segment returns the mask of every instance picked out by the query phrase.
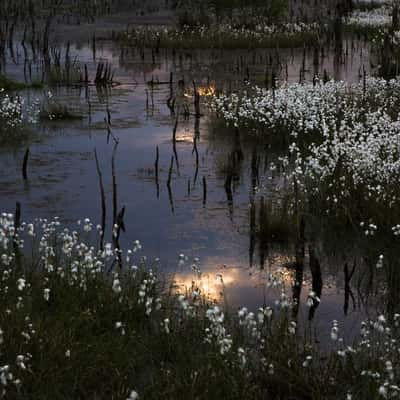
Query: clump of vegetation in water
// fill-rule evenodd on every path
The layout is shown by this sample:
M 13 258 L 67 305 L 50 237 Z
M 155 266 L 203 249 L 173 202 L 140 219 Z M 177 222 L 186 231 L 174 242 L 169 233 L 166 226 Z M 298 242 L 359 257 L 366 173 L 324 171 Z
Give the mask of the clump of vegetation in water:
M 281 0 L 260 1 L 254 0 L 245 2 L 240 0 L 229 2 L 222 0 L 199 1 L 193 0 L 188 2 L 184 2 L 177 7 L 177 18 L 175 26 L 154 27 L 142 26 L 137 26 L 125 32 L 115 35 L 117 39 L 125 43 L 139 47 L 165 48 L 242 48 L 293 47 L 317 43 L 321 32 L 319 24 L 314 23 L 308 24 L 300 22 L 296 23 L 287 22 L 287 3 Z
M 29 134 L 29 126 L 38 122 L 39 112 L 39 105 L 37 101 L 35 101 L 28 105 L 25 105 L 25 99 L 18 95 L 12 96 L 4 92 L 4 89 L 0 89 L 0 142 L 4 144 L 17 143 L 22 139 L 26 138 Z
M 367 199 L 383 200 L 392 207 L 398 199 L 394 184 L 399 174 L 399 165 L 400 155 L 397 143 L 400 134 L 398 106 L 400 102 L 398 92 L 400 83 L 398 79 L 389 81 L 365 77 L 364 81 L 353 85 L 342 82 L 338 82 L 294 84 L 271 90 L 256 88 L 237 94 L 215 96 L 211 106 L 217 115 L 225 120 L 227 124 L 260 136 L 285 138 L 287 145 L 287 153 L 281 160 L 285 166 L 294 165 L 296 178 L 300 182 L 319 182 L 311 192 L 317 192 L 323 182 L 330 183 L 341 189 L 338 194 L 331 196 L 330 200 L 336 204 L 354 194 L 362 195 Z
M 63 86 L 78 85 L 82 85 L 83 81 L 81 70 L 75 65 L 68 69 L 64 67 L 57 65 L 51 65 L 46 75 L 46 79 L 47 83 L 51 86 Z
M 101 227 L 96 227 L 86 218 L 76 229 L 62 226 L 58 219 L 21 223 L 18 216 L 3 213 L 0 218 L 0 240 L 2 251 L 0 262 L 0 295 L 2 306 L 0 317 L 0 386 L 2 395 L 8 399 L 31 398 L 49 399 L 82 398 L 112 398 L 133 399 L 186 398 L 188 394 L 199 399 L 221 398 L 228 399 L 289 399 L 294 397 L 304 399 L 370 399 L 391 398 L 399 392 L 398 314 L 394 315 L 391 324 L 384 315 L 361 323 L 359 340 L 351 346 L 342 340 L 338 323 L 333 321 L 330 336 L 332 345 L 327 353 L 320 350 L 314 342 L 301 337 L 295 320 L 291 319 L 292 300 L 284 291 L 284 280 L 279 271 L 269 277 L 270 290 L 278 289 L 278 299 L 271 307 L 267 305 L 252 311 L 244 307 L 236 313 L 221 308 L 208 298 L 201 285 L 201 273 L 196 263 L 193 268 L 196 272 L 191 286 L 179 290 L 157 278 L 150 261 L 138 255 L 141 245 L 137 240 L 132 249 L 125 252 L 101 241 Z
M 281 22 L 287 17 L 288 7 L 287 1 L 283 0 L 267 0 L 269 1 L 251 0 L 247 1 L 241 0 L 208 0 L 204 1 L 200 0 L 190 0 L 188 1 L 179 1 L 177 7 L 177 17 L 179 27 L 188 26 L 205 25 L 210 26 L 217 21 L 226 20 L 233 24 L 239 24 L 243 26 L 251 26 L 258 18 L 262 17 L 265 22 L 270 24 L 274 23 Z
M 240 25 L 235 25 L 229 22 L 216 24 L 211 26 L 201 25 L 194 26 L 154 28 L 142 27 L 135 27 L 124 33 L 117 35 L 117 39 L 129 44 L 142 47 L 163 48 L 258 48 L 278 47 L 285 48 L 300 46 L 304 44 L 310 44 L 317 43 L 320 35 L 318 26 L 315 24 L 293 23 L 277 24 L 268 24 L 263 21 L 253 27 L 247 27 Z
M 32 126 L 38 125 L 40 121 L 71 120 L 81 120 L 83 116 L 73 111 L 66 105 L 54 100 L 51 91 L 44 95 L 42 99 L 36 98 L 27 105 L 25 97 L 17 94 L 13 95 L 6 93 L 3 88 L 0 92 L 0 143 L 7 144 L 19 145 L 34 134 Z
M 60 102 L 55 100 L 52 93 L 48 92 L 43 101 L 41 107 L 39 118 L 42 121 L 54 121 L 59 120 L 66 121 L 79 120 L 84 119 L 82 115 L 76 112 L 72 111 L 70 107 Z
M 353 3 L 353 7 L 359 10 L 370 10 L 380 8 L 386 6 L 391 6 L 392 2 L 393 1 L 387 0 L 357 0 Z
M 382 28 L 388 27 L 391 25 L 392 19 L 391 13 L 392 9 L 386 6 L 382 6 L 384 7 L 369 9 L 371 10 L 355 10 L 346 18 L 345 22 L 347 30 L 358 33 L 366 34 L 373 37 L 377 35 Z
M 42 83 L 38 81 L 34 82 L 28 84 L 28 83 L 19 82 L 9 78 L 4 75 L 0 75 L 0 88 L 1 88 L 5 91 L 15 91 L 27 89 L 31 88 L 34 89 L 39 89 L 43 87 Z
M 375 36 L 372 48 L 373 52 L 376 56 L 379 64 L 378 67 L 378 73 L 385 78 L 393 78 L 399 76 L 400 56 L 399 46 L 400 42 L 400 26 L 397 18 L 397 24 L 392 24 L 389 28 L 381 29 Z
M 50 0 L 42 0 L 39 5 L 37 2 L 29 0 L 3 0 L 0 5 L 0 18 L 8 19 L 11 16 L 16 19 L 23 20 L 33 17 L 63 16 L 61 15 L 68 16 L 75 15 L 92 21 L 94 16 L 100 15 L 104 13 L 110 13 L 115 1 L 111 0 L 87 0 L 83 2 L 78 2 L 74 0 L 62 0 L 58 1 Z
M 88 78 L 83 76 L 83 72 L 80 64 L 75 61 L 77 60 L 72 60 L 70 54 L 70 46 L 68 44 L 63 54 L 61 49 L 52 49 L 51 53 L 44 68 L 46 82 L 51 86 L 80 86 L 87 82 Z
M 399 139 L 400 135 L 399 94 L 400 81 L 365 77 L 362 82 L 355 84 L 331 81 L 324 84 L 320 82 L 287 85 L 271 90 L 256 88 L 240 93 L 216 95 L 210 105 L 219 118 L 243 135 L 255 135 L 259 141 L 262 137 L 269 145 L 269 152 L 277 153 L 277 159 L 269 165 L 271 173 L 278 167 L 284 180 L 284 192 L 293 193 L 293 206 L 299 208 L 298 213 L 310 216 L 316 216 L 324 220 L 342 220 L 342 230 L 351 225 L 355 234 L 364 236 L 366 248 L 371 248 L 377 236 L 389 237 L 396 241 L 400 216 L 400 194 L 396 183 L 400 174 L 400 162 Z M 383 269 L 388 286 L 387 290 L 395 299 L 400 282 L 399 274 L 395 272 L 397 252 L 388 249 L 387 263 Z M 377 249 L 370 259 L 376 260 L 379 254 Z

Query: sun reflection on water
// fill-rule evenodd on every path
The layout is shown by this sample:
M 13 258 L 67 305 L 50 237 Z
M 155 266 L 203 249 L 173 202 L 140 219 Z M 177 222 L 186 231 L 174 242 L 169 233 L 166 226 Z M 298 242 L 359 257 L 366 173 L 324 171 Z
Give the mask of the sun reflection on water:
M 216 89 L 214 85 L 210 84 L 211 85 L 202 86 L 198 86 L 197 89 L 198 94 L 202 97 L 210 97 L 215 95 L 216 93 Z M 194 97 L 194 93 L 193 90 L 189 90 L 191 91 L 186 91 L 184 94 L 185 97 L 190 98 Z
M 178 142 L 189 143 L 193 143 L 194 141 L 194 132 L 188 129 L 184 129 L 186 130 L 181 130 L 176 133 L 176 141 Z
M 181 273 L 175 275 L 174 280 L 176 290 L 182 293 L 188 292 L 196 288 L 209 298 L 213 300 L 217 300 L 221 298 L 226 287 L 235 285 L 238 281 L 240 274 L 238 269 L 227 269 L 222 273 L 218 271 L 193 274 L 195 273 Z

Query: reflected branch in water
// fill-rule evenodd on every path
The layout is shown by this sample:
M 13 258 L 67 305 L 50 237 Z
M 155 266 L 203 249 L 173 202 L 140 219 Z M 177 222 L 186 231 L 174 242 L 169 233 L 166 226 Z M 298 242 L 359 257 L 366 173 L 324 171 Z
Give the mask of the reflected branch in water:
M 104 118 L 105 126 L 106 124 L 107 134 L 107 144 L 109 144 L 110 138 L 111 137 L 116 145 L 117 143 L 118 145 L 118 139 L 114 134 L 111 128 L 111 117 L 108 109 L 107 117 Z
M 344 287 L 345 292 L 344 295 L 344 305 L 343 309 L 345 315 L 348 315 L 349 303 L 350 298 L 351 298 L 353 305 L 353 310 L 357 309 L 356 308 L 355 298 L 350 285 L 350 282 L 354 273 L 356 267 L 356 263 L 354 260 L 353 266 L 351 271 L 349 273 L 349 270 L 347 262 L 345 263 L 344 268 L 344 280 L 345 278 Z
M 302 289 L 304 269 L 305 247 L 305 222 L 303 217 L 302 217 L 299 224 L 298 235 L 296 246 L 295 278 L 293 285 L 293 304 L 292 315 L 295 320 L 298 314 L 300 302 L 300 298 Z
M 207 202 L 207 185 L 206 178 L 204 175 L 202 180 L 203 186 L 203 207 L 205 207 Z
M 197 164 L 196 162 L 195 172 L 193 180 L 193 189 L 195 189 L 196 184 L 198 176 L 199 168 L 198 162 Z
M 118 204 L 117 197 L 117 184 L 116 175 L 115 160 L 118 144 L 118 142 L 116 142 L 113 149 L 111 164 L 112 170 L 112 188 L 113 208 L 113 225 L 117 224 L 116 223 L 117 217 L 117 202 Z
M 253 148 L 252 154 L 251 165 L 251 182 L 253 193 L 255 193 L 259 180 L 259 163 L 257 153 L 257 149 L 255 145 Z
M 22 175 L 25 182 L 28 179 L 27 170 L 28 161 L 30 152 L 30 148 L 28 147 L 25 152 L 23 160 L 22 169 Z
M 88 112 L 88 125 L 91 126 L 92 122 L 92 104 L 90 100 L 90 96 L 88 94 L 87 98 Z
M 167 186 L 170 186 L 171 184 L 172 172 L 173 170 L 174 156 L 171 156 L 171 160 L 169 169 L 167 182 Z
M 259 230 L 258 228 L 259 235 L 258 240 L 259 238 L 259 246 L 260 268 L 264 270 L 266 256 L 268 255 L 268 241 L 271 236 L 268 217 L 268 213 L 265 198 L 262 196 L 260 199 L 259 222 Z
M 112 235 L 113 245 L 115 252 L 115 262 L 113 266 L 116 262 L 121 270 L 122 268 L 122 264 L 121 251 L 119 241 L 120 234 L 121 230 L 125 232 L 124 217 L 125 211 L 125 207 L 124 205 L 120 211 L 121 212 L 117 212 L 118 203 L 117 182 L 117 177 L 116 172 L 115 161 L 118 145 L 118 141 L 116 141 L 113 150 L 111 163 L 112 169 L 112 188 L 113 210 L 113 218 Z
M 106 203 L 104 186 L 102 176 L 102 174 L 99 163 L 96 148 L 94 151 L 96 166 L 97 173 L 99 181 L 100 192 L 101 200 L 101 207 L 102 211 L 101 220 L 101 224 L 100 245 L 100 250 L 103 250 L 104 243 L 104 239 L 106 223 Z
M 122 263 L 121 250 L 119 241 L 121 230 L 125 232 L 124 218 L 125 212 L 125 206 L 123 206 L 117 216 L 115 225 L 113 229 L 113 244 L 115 251 L 115 260 L 121 270 L 123 266 Z
M 224 187 L 227 199 L 228 210 L 231 221 L 233 217 L 234 206 L 233 208 L 233 201 L 232 182 L 232 175 L 229 171 L 225 180 Z
M 195 81 L 193 80 L 194 98 L 194 104 L 195 114 L 195 118 L 198 119 L 201 117 L 200 106 L 200 95 L 196 85 Z
M 167 185 L 169 200 L 171 208 L 172 213 L 174 214 L 175 211 L 174 206 L 172 190 L 171 186 L 172 172 L 173 170 L 174 156 L 171 156 L 171 160 L 168 174 Z
M 180 175 L 179 168 L 179 163 L 177 151 L 176 146 L 176 134 L 178 126 L 179 118 L 179 108 L 177 113 L 173 130 L 172 140 L 173 146 L 173 152 L 176 162 L 177 172 L 178 176 Z
M 196 140 L 200 139 L 200 118 L 198 117 L 195 118 L 194 131 L 194 136 Z
M 268 254 L 268 244 L 265 242 L 260 242 L 259 245 L 259 261 L 260 269 L 264 271 L 266 258 Z
M 199 167 L 199 154 L 197 146 L 197 142 L 199 137 L 199 134 L 197 134 L 198 126 L 196 129 L 196 121 L 195 123 L 195 127 L 194 131 L 193 144 L 192 154 L 195 154 L 195 165 L 196 165 L 195 169 L 195 173 L 193 181 L 193 188 L 195 188 L 195 186 L 197 179 Z
M 256 208 L 253 195 L 250 198 L 250 213 L 249 218 L 250 216 L 249 243 L 249 264 L 250 268 L 253 266 L 256 237 Z
M 152 84 L 150 91 L 151 104 L 152 110 L 152 115 L 154 115 L 154 107 L 155 109 L 154 100 L 154 87 Z
M 293 301 L 292 316 L 293 319 L 296 319 L 298 314 L 300 302 L 300 298 L 302 289 L 303 278 L 304 264 L 303 259 L 302 262 L 300 262 L 296 261 L 295 266 L 295 275 L 293 284 L 292 289 L 292 297 Z
M 309 264 L 311 272 L 312 278 L 312 290 L 313 294 L 312 299 L 312 304 L 309 310 L 309 314 L 308 318 L 310 322 L 314 318 L 315 312 L 319 305 L 321 297 L 323 284 L 321 271 L 321 267 L 318 259 L 315 254 L 314 247 L 311 245 L 309 245 Z
M 244 160 L 244 156 L 241 144 L 240 137 L 240 133 L 238 128 L 235 128 L 234 145 L 234 149 L 235 159 L 237 163 L 238 164 L 239 164 Z
M 157 145 L 156 150 L 155 168 L 155 180 L 156 186 L 157 198 L 159 198 L 159 148 Z
M 105 85 L 95 85 L 96 92 L 98 99 L 99 103 L 106 103 L 108 102 L 111 95 L 111 86 L 109 85 L 103 86 Z
M 107 121 L 107 125 L 110 126 L 111 126 L 111 114 L 109 106 L 109 104 L 107 101 L 106 106 Z
M 173 197 L 172 189 L 170 185 L 167 185 L 169 200 L 172 214 L 176 213 L 175 212 Z
M 169 108 L 171 115 L 174 115 L 175 111 L 174 106 L 175 108 L 175 102 L 173 90 L 173 72 L 170 72 L 169 87 L 169 96 L 166 103 L 168 108 Z

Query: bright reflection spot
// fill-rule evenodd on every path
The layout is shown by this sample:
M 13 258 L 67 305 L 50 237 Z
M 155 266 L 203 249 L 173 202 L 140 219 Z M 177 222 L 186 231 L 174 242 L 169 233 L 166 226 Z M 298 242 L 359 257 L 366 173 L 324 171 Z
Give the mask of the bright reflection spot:
M 200 87 L 198 88 L 198 92 L 200 96 L 211 96 L 215 95 L 216 91 L 215 86 L 211 85 L 210 86 Z
M 281 254 L 275 254 L 272 261 L 271 263 L 273 277 L 279 280 L 285 285 L 292 285 L 294 281 L 295 277 L 295 261 L 293 257 L 287 255 Z
M 240 281 L 241 270 L 237 268 L 233 268 L 231 269 L 225 269 L 221 271 L 201 273 L 196 275 L 194 273 L 188 274 L 176 274 L 174 279 L 176 290 L 182 293 L 190 292 L 194 288 L 200 289 L 203 294 L 214 300 L 218 300 L 223 293 L 225 287 L 234 285 Z
M 294 271 L 292 270 L 284 269 L 280 269 L 275 273 L 279 274 L 281 281 L 285 284 L 292 284 L 294 280 Z
M 275 301 L 277 293 L 276 288 L 279 292 L 283 287 L 292 287 L 295 275 L 295 271 L 292 267 L 294 258 L 279 254 L 273 254 L 267 268 L 263 269 L 253 268 L 247 268 L 244 260 L 235 258 L 217 257 L 210 256 L 200 262 L 200 271 L 192 270 L 188 264 L 187 269 L 183 271 L 176 272 L 172 278 L 174 282 L 174 289 L 177 293 L 188 295 L 195 289 L 200 290 L 202 294 L 213 301 L 220 302 L 223 298 L 238 306 L 242 305 L 245 303 L 264 302 L 266 297 Z M 280 283 L 279 287 L 271 286 L 271 279 Z
M 176 141 L 179 142 L 193 143 L 194 141 L 194 135 L 192 131 L 188 130 L 183 130 L 185 131 L 181 131 L 177 132 L 176 137 Z
M 203 97 L 207 97 L 214 96 L 216 93 L 216 89 L 214 85 L 210 85 L 208 86 L 201 86 L 197 87 L 197 90 L 200 96 Z M 194 90 L 192 90 L 185 93 L 184 92 L 184 96 L 188 98 L 192 98 L 194 96 L 193 91 Z

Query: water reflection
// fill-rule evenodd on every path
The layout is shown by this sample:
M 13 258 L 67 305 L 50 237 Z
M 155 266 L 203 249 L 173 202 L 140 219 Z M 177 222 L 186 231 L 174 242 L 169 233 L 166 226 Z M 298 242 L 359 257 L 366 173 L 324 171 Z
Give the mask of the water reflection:
M 204 294 L 211 300 L 219 302 L 222 300 L 228 303 L 234 307 L 238 307 L 242 304 L 240 300 L 246 297 L 246 293 L 253 293 L 255 298 L 251 301 L 264 304 L 267 291 L 268 274 L 258 270 L 250 270 L 241 264 L 241 259 L 232 259 L 228 255 L 225 260 L 228 264 L 221 264 L 222 258 L 218 257 L 207 257 L 201 261 L 201 270 L 195 272 L 191 270 L 177 272 L 172 276 L 177 290 L 182 293 L 190 293 L 195 288 L 199 289 Z M 270 302 L 274 302 L 275 298 L 270 296 Z M 278 292 L 279 291 L 275 291 L 275 296 Z
M 135 239 L 140 239 L 147 254 L 161 259 L 164 272 L 176 271 L 176 255 L 181 252 L 200 257 L 202 276 L 194 276 L 191 270 L 174 272 L 175 283 L 183 291 L 189 290 L 194 282 L 213 300 L 221 300 L 221 292 L 227 303 L 235 307 L 242 305 L 254 307 L 267 303 L 273 304 L 280 292 L 270 286 L 270 276 L 276 274 L 296 302 L 292 317 L 319 320 L 327 327 L 343 308 L 349 327 L 363 317 L 363 310 L 356 310 L 352 286 L 354 270 L 348 267 L 343 280 L 343 264 L 322 256 L 318 242 L 313 248 L 302 233 L 299 238 L 285 200 L 275 195 L 285 186 L 280 173 L 269 168 L 279 155 L 271 152 L 269 144 L 247 143 L 235 129 L 226 136 L 221 132 L 213 134 L 204 106 L 199 110 L 195 104 L 196 92 L 203 98 L 223 89 L 230 90 L 252 83 L 270 86 L 275 84 L 275 78 L 285 78 L 292 82 L 300 79 L 311 79 L 315 72 L 356 80 L 358 68 L 365 64 L 369 56 L 367 50 L 360 55 L 361 43 L 353 42 L 345 63 L 337 64 L 329 51 L 319 55 L 319 61 L 315 64 L 315 49 L 240 51 L 236 52 L 202 51 L 155 54 L 146 50 L 141 53 L 134 49 L 118 49 L 113 44 L 105 42 L 95 46 L 70 46 L 70 56 L 86 66 L 91 80 L 94 76 L 99 62 L 108 62 L 114 72 L 115 85 L 95 85 L 51 89 L 57 100 L 84 114 L 84 120 L 45 123 L 40 129 L 44 130 L 41 140 L 31 144 L 31 155 L 29 169 L 29 186 L 20 180 L 20 170 L 23 151 L 2 149 L 0 155 L 0 202 L 3 209 L 13 212 L 16 200 L 21 203 L 23 219 L 58 215 L 67 223 L 86 216 L 97 222 L 102 219 L 102 203 L 93 149 L 95 148 L 103 178 L 104 204 L 108 212 L 105 226 L 112 227 L 117 218 L 123 218 L 125 231 L 118 232 L 118 247 L 127 247 Z M 16 52 L 16 64 L 8 63 L 6 71 L 18 79 L 24 79 L 24 59 Z M 34 65 L 35 56 L 28 50 L 24 57 Z M 26 93 L 31 99 L 43 95 L 40 91 Z M 104 239 L 113 240 L 109 228 Z M 26 77 L 34 80 L 35 68 Z M 316 294 L 310 303 L 309 292 Z
M 350 298 L 351 299 L 353 307 L 352 307 L 354 311 L 356 308 L 355 298 L 352 289 L 350 285 L 350 282 L 354 274 L 356 266 L 355 260 L 351 270 L 350 272 L 349 270 L 348 263 L 345 263 L 344 267 L 345 291 L 344 305 L 343 309 L 345 315 L 348 315 Z

